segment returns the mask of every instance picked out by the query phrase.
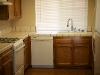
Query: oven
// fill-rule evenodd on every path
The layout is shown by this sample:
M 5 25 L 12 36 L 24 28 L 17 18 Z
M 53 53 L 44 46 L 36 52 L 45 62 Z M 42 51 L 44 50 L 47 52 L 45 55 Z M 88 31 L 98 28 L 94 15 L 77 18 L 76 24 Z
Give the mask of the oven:
M 23 39 L 15 38 L 0 38 L 0 43 L 13 43 L 13 48 L 12 46 L 13 54 L 13 68 L 14 70 L 13 75 L 24 75 L 24 48 L 25 44 L 23 43 Z
M 24 45 L 23 40 L 19 40 L 18 42 L 14 43 L 13 48 L 13 55 L 14 69 L 14 75 L 24 75 L 24 49 L 25 43 Z

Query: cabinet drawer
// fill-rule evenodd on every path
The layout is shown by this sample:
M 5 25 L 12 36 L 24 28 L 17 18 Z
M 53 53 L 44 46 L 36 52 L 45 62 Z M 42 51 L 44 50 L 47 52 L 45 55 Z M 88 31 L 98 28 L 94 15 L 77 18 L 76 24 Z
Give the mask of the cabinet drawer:
M 7 61 L 12 57 L 12 51 L 11 51 L 7 52 L 7 53 L 3 55 L 2 60 L 3 64 Z
M 72 47 L 72 44 L 56 44 L 56 47 Z
M 2 65 L 2 58 L 0 56 L 0 68 Z
M 90 39 L 88 38 L 75 38 L 73 42 L 78 44 L 79 43 L 85 43 L 83 44 L 87 43 L 90 43 Z
M 56 39 L 54 40 L 56 44 L 57 43 L 62 43 L 71 44 L 72 42 L 72 40 L 70 39 L 62 38 L 64 39 L 60 38 L 62 39 Z

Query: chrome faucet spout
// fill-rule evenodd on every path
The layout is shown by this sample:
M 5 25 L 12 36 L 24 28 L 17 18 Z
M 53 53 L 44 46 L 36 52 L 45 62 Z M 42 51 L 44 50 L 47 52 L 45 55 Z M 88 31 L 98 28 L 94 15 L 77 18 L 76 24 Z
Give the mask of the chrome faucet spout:
M 71 19 L 68 19 L 67 23 L 67 27 L 69 27 L 69 21 L 71 20 L 71 30 L 72 32 L 75 28 L 76 30 L 76 26 L 74 29 L 73 26 L 73 20 Z

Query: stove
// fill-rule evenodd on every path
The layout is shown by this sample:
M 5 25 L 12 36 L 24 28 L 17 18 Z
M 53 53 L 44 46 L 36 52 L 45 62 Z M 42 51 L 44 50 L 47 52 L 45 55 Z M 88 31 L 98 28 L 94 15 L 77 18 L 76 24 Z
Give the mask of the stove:
M 23 39 L 15 38 L 0 38 L 0 43 L 13 43 L 12 49 L 13 51 L 13 63 L 14 67 L 13 65 L 14 70 L 13 75 L 24 75 L 24 49 L 25 45 L 23 41 Z
M 0 43 L 14 43 L 20 39 L 18 38 L 0 38 Z

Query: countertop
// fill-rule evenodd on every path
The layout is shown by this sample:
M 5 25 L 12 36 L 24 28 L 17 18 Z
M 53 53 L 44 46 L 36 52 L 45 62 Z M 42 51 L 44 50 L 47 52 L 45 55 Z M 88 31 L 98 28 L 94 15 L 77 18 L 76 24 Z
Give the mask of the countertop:
M 0 43 L 0 54 L 12 47 L 13 43 Z
M 0 38 L 17 38 L 24 39 L 28 37 L 28 36 L 41 37 L 47 37 L 60 36 L 92 36 L 92 32 L 68 32 L 70 33 L 66 32 L 68 33 L 63 32 L 65 33 L 53 32 L 11 32 L 9 33 L 8 33 L 4 35 L 0 36 Z M 0 43 L 0 54 L 11 47 L 12 47 L 13 44 L 11 43 Z

